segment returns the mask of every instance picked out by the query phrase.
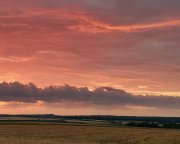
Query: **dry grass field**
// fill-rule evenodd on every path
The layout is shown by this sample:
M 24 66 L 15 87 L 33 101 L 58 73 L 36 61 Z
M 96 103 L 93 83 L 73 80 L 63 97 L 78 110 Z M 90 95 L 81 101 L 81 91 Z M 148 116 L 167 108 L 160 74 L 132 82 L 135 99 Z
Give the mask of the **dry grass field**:
M 178 130 L 164 129 L 136 128 L 114 127 L 110 127 L 90 126 L 79 126 L 51 124 L 45 123 L 41 124 L 35 123 L 20 124 L 14 123 L 7 124 L 1 123 L 0 126 L 0 144 L 180 144 L 180 131 Z

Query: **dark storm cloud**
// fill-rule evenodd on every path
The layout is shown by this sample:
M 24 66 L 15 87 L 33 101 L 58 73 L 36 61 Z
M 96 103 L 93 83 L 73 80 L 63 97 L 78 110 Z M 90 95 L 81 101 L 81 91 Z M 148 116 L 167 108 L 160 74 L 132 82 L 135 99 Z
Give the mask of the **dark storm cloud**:
M 86 87 L 82 88 L 79 88 L 71 86 L 65 85 L 66 86 L 56 87 L 50 86 L 43 89 L 37 87 L 33 84 L 31 84 L 25 85 L 18 82 L 10 83 L 8 83 L 4 82 L 0 84 L 0 101 L 11 102 L 16 102 L 35 103 L 38 101 L 43 101 L 48 103 L 75 102 L 79 103 L 78 102 L 87 104 L 91 105 L 110 106 L 132 105 L 137 106 L 156 107 L 180 109 L 180 97 L 166 96 L 149 96 L 133 95 L 124 91 L 119 89 L 115 89 L 108 87 L 102 87 L 98 88 L 93 91 L 91 91 L 87 88 Z
M 96 10 L 95 11 L 100 14 L 101 12 L 106 10 L 109 16 L 103 17 L 103 12 L 102 17 L 107 21 L 111 21 L 111 23 L 118 24 L 124 24 L 145 23 L 151 23 L 153 22 L 166 20 L 180 18 L 180 11 L 179 7 L 180 5 L 180 1 L 176 0 L 149 0 L 110 0 L 112 1 L 104 0 L 99 0 L 95 2 L 95 0 L 94 1 L 94 5 L 92 4 L 91 3 L 91 8 Z M 98 5 L 97 8 L 95 5 Z
M 178 0 L 146 0 L 93 0 L 69 0 L 65 1 L 51 0 L 38 0 L 30 2 L 32 5 L 40 7 L 52 8 L 56 9 L 65 7 L 69 10 L 74 9 L 72 10 L 82 11 L 102 21 L 117 25 L 135 24 L 144 23 L 151 23 L 159 21 L 167 20 L 172 19 L 176 19 L 180 18 L 180 11 L 179 7 L 180 5 L 180 1 Z M 67 8 L 69 7 L 70 9 Z

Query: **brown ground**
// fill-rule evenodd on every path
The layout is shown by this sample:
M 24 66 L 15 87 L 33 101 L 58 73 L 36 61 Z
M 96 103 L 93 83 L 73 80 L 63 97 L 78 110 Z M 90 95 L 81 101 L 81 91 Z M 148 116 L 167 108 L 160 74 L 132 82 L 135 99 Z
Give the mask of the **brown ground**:
M 178 130 L 155 129 L 145 128 L 132 128 L 112 127 L 87 126 L 81 126 L 59 125 L 54 125 L 45 123 L 43 124 L 19 124 L 13 123 L 15 124 L 0 124 L 0 144 L 180 144 L 180 131 Z

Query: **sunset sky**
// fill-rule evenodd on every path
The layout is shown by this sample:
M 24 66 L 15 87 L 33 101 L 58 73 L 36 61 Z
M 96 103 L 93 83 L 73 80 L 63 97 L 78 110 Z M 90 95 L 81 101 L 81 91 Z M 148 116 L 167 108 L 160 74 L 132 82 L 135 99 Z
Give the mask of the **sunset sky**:
M 68 115 L 86 115 L 93 114 L 116 115 L 178 116 L 180 116 L 180 0 L 0 0 L 0 113 L 17 114 L 33 114 L 50 113 Z

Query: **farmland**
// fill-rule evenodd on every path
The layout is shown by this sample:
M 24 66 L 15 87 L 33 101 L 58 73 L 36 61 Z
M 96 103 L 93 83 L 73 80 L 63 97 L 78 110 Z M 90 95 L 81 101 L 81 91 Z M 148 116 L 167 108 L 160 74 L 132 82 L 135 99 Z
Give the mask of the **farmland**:
M 180 130 L 168 129 L 146 128 L 138 128 L 128 127 L 114 126 L 96 125 L 90 124 L 92 125 L 72 124 L 64 124 L 52 122 L 0 122 L 0 143 L 3 144 L 180 144 Z

